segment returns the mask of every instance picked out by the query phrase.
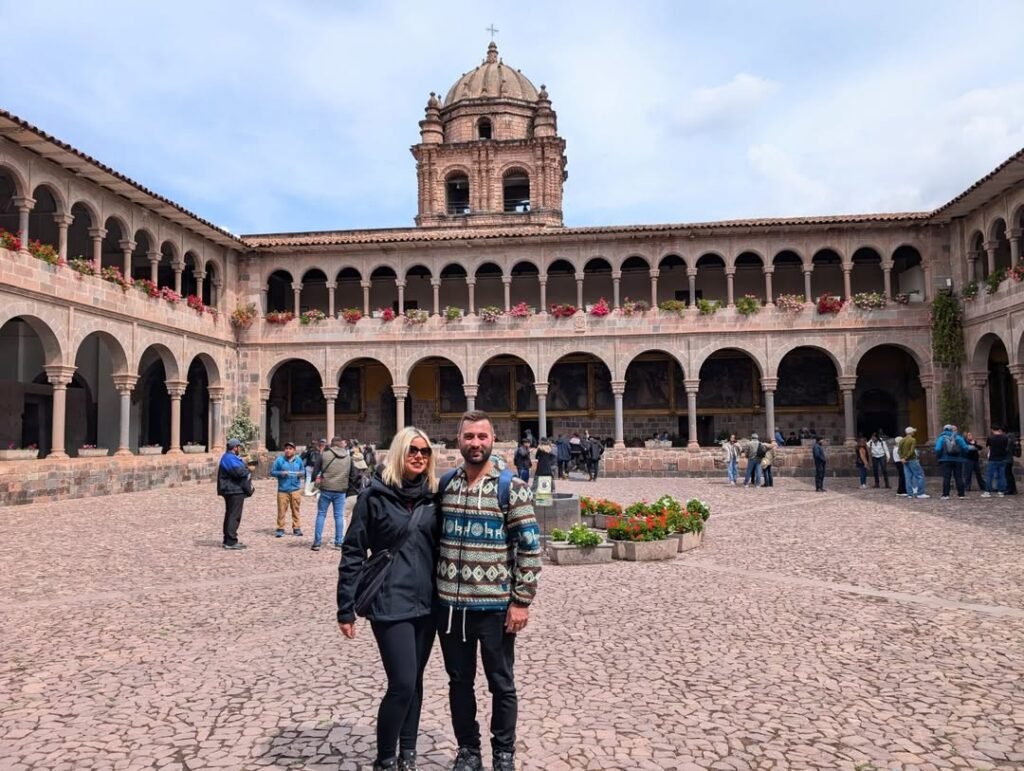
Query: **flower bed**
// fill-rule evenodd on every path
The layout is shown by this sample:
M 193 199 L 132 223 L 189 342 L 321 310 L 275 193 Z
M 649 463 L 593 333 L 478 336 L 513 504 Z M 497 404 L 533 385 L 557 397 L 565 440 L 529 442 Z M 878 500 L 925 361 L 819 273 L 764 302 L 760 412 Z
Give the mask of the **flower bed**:
M 721 301 L 701 298 L 697 302 L 698 309 L 701 315 L 713 315 L 722 305 Z
M 31 255 L 51 265 L 62 265 L 67 264 L 59 256 L 55 248 L 48 244 L 43 244 L 38 240 L 30 241 L 28 250 Z
M 674 313 L 681 316 L 687 309 L 687 303 L 680 300 L 666 300 L 659 303 L 658 308 L 663 311 Z
M 423 325 L 427 322 L 429 315 L 427 311 L 423 309 L 409 309 L 404 313 L 405 322 L 409 324 Z
M 627 297 L 622 304 L 620 311 L 622 315 L 627 316 L 641 315 L 651 308 L 648 303 L 642 300 L 638 300 L 634 301 Z
M 525 302 L 520 302 L 510 308 L 507 315 L 513 318 L 529 318 L 535 314 L 535 307 L 527 305 Z
M 612 561 L 613 545 L 605 542 L 602 535 L 578 522 L 568 532 L 555 528 L 551 534 L 551 543 L 548 548 L 548 556 L 554 564 L 565 565 L 598 564 Z
M 17 235 L 3 228 L 0 228 L 0 248 L 16 252 L 21 250 L 21 240 Z

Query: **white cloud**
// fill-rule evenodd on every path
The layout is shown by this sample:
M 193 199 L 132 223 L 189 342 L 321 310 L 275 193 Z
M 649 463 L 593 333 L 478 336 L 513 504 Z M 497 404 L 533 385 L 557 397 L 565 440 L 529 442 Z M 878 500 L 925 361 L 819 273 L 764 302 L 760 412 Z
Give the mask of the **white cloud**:
M 746 123 L 752 120 L 758 107 L 779 90 L 779 84 L 764 78 L 744 73 L 738 73 L 728 83 L 718 86 L 698 89 L 674 109 L 676 126 L 687 132 L 722 130 L 739 123 Z

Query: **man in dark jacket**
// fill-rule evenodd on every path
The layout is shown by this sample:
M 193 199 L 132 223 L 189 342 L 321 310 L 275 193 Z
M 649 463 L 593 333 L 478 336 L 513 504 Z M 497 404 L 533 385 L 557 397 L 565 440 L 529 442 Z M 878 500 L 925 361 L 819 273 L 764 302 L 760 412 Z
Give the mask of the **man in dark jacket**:
M 969 450 L 969 446 L 953 424 L 946 424 L 936 441 L 934 448 L 943 477 L 942 488 L 942 500 L 949 500 L 951 488 L 951 479 L 955 481 L 956 490 L 959 498 L 965 498 L 965 490 L 962 469 L 962 465 L 966 461 Z
M 240 522 L 247 489 L 251 484 L 251 474 L 245 461 L 240 457 L 242 444 L 239 439 L 228 439 L 225 451 L 218 466 L 217 481 L 217 493 L 225 499 L 225 513 L 223 525 L 223 548 L 227 550 L 241 550 L 248 547 L 238 541 L 237 532 Z
M 514 456 L 514 462 L 519 478 L 525 482 L 529 482 L 530 472 L 532 465 L 529 440 L 524 438 L 517 449 Z
M 825 449 L 822 443 L 822 437 L 816 437 L 815 442 L 812 448 L 812 456 L 814 461 L 815 471 L 815 491 L 824 492 L 824 481 L 827 461 Z
M 1006 477 L 1007 459 L 1013 457 L 1010 453 L 1010 443 L 1008 437 L 999 425 L 992 425 L 992 432 L 987 441 L 988 453 L 987 476 L 987 488 L 981 497 L 989 497 L 993 491 L 999 496 L 1004 496 L 1006 489 Z
M 334 548 L 341 550 L 343 541 L 345 501 L 348 494 L 356 495 L 359 491 L 360 474 L 347 447 L 347 441 L 337 436 L 332 438 L 331 446 L 323 451 L 320 464 L 314 472 L 320 491 L 314 531 L 314 539 L 311 549 L 318 552 L 321 548 L 321 540 L 328 509 L 332 507 L 335 526 Z
M 604 443 L 597 437 L 591 437 L 588 435 L 584 449 L 587 460 L 587 468 L 590 481 L 596 481 L 598 474 L 600 460 L 603 455 L 604 449 Z
M 557 463 L 558 479 L 568 479 L 568 469 L 571 456 L 569 444 L 563 435 L 559 435 L 555 443 L 555 452 Z

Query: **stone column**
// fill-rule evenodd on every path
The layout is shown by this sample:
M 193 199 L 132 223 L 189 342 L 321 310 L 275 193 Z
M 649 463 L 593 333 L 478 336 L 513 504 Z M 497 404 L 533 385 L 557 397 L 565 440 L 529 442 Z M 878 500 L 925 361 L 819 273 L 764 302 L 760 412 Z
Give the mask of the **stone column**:
M 464 384 L 463 387 L 467 405 L 467 411 L 471 411 L 476 409 L 476 397 L 478 393 L 478 384 Z
M 888 260 L 883 260 L 881 263 L 881 267 L 883 272 L 884 288 L 884 294 L 887 299 L 891 299 L 893 296 L 891 275 L 893 267 L 893 263 Z
M 769 306 L 773 305 L 773 278 L 774 266 L 766 266 L 763 268 L 763 272 L 765 283 L 765 304 Z
M 396 399 L 396 421 L 397 431 L 401 431 L 405 426 L 405 404 L 409 389 L 409 386 L 403 386 L 393 385 L 392 389 Z
M 649 273 L 651 285 L 651 303 L 652 307 L 657 307 L 658 287 L 658 279 L 660 275 L 660 271 L 657 269 L 651 269 Z
M 66 214 L 56 214 L 52 216 L 58 228 L 58 257 L 65 261 L 68 259 L 68 245 L 67 241 L 68 229 L 73 222 L 73 216 Z
M 475 290 L 476 282 L 474 278 L 467 276 L 466 280 L 468 299 L 468 307 L 467 311 L 468 315 L 476 315 Z
M 127 278 L 132 278 L 132 254 L 136 246 L 136 242 L 129 240 L 121 240 L 118 244 L 122 251 L 123 261 L 122 273 Z
M 614 444 L 615 448 L 624 448 L 624 429 L 623 398 L 626 382 L 627 381 L 611 381 L 611 388 L 614 400 Z
M 804 272 L 805 296 L 805 302 L 808 304 L 813 304 L 812 288 L 811 281 L 813 269 L 805 269 Z
M 699 449 L 699 444 L 697 437 L 697 397 L 700 383 L 699 378 L 688 378 L 684 380 L 687 397 L 687 406 L 688 428 L 689 437 L 687 447 L 690 449 Z
M 328 291 L 328 303 L 329 307 L 328 316 L 333 319 L 336 315 L 336 294 L 337 282 L 327 282 L 326 287 Z
M 852 266 L 845 263 L 842 264 L 843 282 L 843 297 L 844 301 L 849 301 L 852 295 L 852 283 L 851 278 L 852 270 Z
M 219 452 L 224 450 L 223 425 L 223 403 L 225 388 L 221 386 L 208 387 L 210 410 L 210 422 L 207 452 Z
M 687 275 L 689 287 L 689 292 L 687 306 L 692 309 L 696 304 L 696 288 L 697 270 L 688 270 Z
M 22 251 L 28 251 L 28 247 L 30 238 L 29 225 L 29 215 L 36 202 L 33 198 L 26 196 L 16 196 L 11 198 L 11 201 L 17 210 L 19 215 L 19 238 L 21 242 Z M 67 457 L 65 455 L 56 457 Z
M 337 387 L 322 387 L 322 392 L 326 401 L 325 424 L 325 437 L 330 442 L 333 438 L 335 434 L 336 401 L 339 390 Z
M 988 276 L 995 272 L 996 268 L 995 262 L 998 243 L 997 241 L 985 241 L 984 246 L 987 257 Z
M 211 304 L 220 309 L 224 283 L 223 278 L 217 276 L 212 283 Z
M 584 307 L 583 293 L 584 285 L 584 280 L 585 274 L 581 272 L 574 273 L 575 277 L 577 291 L 576 306 L 581 309 Z
M 540 297 L 540 306 L 538 309 L 538 314 L 547 314 L 547 296 L 546 292 L 547 278 L 546 274 L 539 277 Z
M 981 436 L 988 436 L 989 430 L 989 423 L 985 408 L 985 392 L 988 386 L 988 372 L 970 372 L 967 377 L 971 392 L 972 425 L 977 429 L 974 433 Z
M 267 425 L 267 408 L 270 392 L 270 388 L 261 388 L 259 392 L 260 396 L 258 421 L 259 435 L 256 449 L 267 450 L 266 440 L 268 428 Z
M 940 433 L 935 380 L 932 375 L 919 375 L 919 381 L 925 393 L 926 407 L 927 417 L 926 415 L 928 439 L 933 441 Z
M 260 288 L 260 295 L 261 309 L 264 314 L 269 312 L 268 301 L 268 289 L 265 285 Z
M 735 307 L 734 294 L 734 284 L 735 270 L 726 270 L 725 273 L 727 285 L 727 307 L 731 308 Z
M 621 306 L 620 295 L 621 271 L 616 270 L 612 272 L 613 288 L 613 308 L 618 310 Z
M 293 293 L 293 313 L 297 320 L 301 314 L 301 292 L 304 285 L 300 282 L 293 282 L 291 285 Z
M 1021 239 L 1024 234 L 1024 228 L 1015 228 L 1007 230 L 1007 235 L 1010 243 L 1011 259 L 1011 265 L 1016 265 L 1021 258 Z
M 440 311 L 439 292 L 441 283 L 439 279 L 431 279 L 433 311 L 432 315 L 436 316 L 440 315 Z
M 845 444 L 848 446 L 856 446 L 856 432 L 854 408 L 854 393 L 857 377 L 855 376 L 842 376 L 837 378 L 839 388 L 842 394 L 844 409 L 844 422 Z
M 968 269 L 967 283 L 968 282 L 979 279 L 977 264 L 980 257 L 981 253 L 975 250 L 967 251 Z
M 180 437 L 181 415 L 181 400 L 187 387 L 187 381 L 169 381 L 165 383 L 171 403 L 170 446 L 167 455 L 174 455 L 182 454 Z
M 775 435 L 775 428 L 776 426 L 775 415 L 774 394 L 777 387 L 778 378 L 762 378 L 761 385 L 763 390 L 766 426 L 766 437 L 773 439 Z
M 1019 428 L 1024 429 L 1024 365 L 1011 365 L 1008 369 L 1015 382 L 1016 388 L 1018 407 L 1018 415 L 1021 424 Z
M 548 383 L 535 383 L 538 405 L 538 439 L 545 436 L 551 437 L 547 433 L 547 409 L 546 402 L 548 390 Z
M 404 295 L 406 284 L 406 280 L 396 280 L 396 285 L 398 296 L 398 309 L 397 314 L 401 314 L 404 313 L 405 298 Z
M 363 315 L 367 317 L 370 313 L 370 296 L 371 282 L 365 281 L 361 283 L 363 299 Z
M 180 295 L 182 292 L 182 278 L 185 267 L 185 262 L 175 262 L 171 264 L 174 274 L 174 291 Z
M 502 280 L 504 291 L 504 309 L 507 314 L 511 307 L 511 295 L 510 293 L 512 280 L 512 276 L 503 276 Z
M 48 458 L 59 459 L 68 457 L 65 449 L 66 415 L 66 390 L 76 369 L 74 366 L 56 365 L 46 365 L 44 369 L 52 388 L 52 408 L 51 449 Z
M 150 279 L 154 285 L 158 283 L 159 273 L 159 265 L 163 255 L 159 252 L 150 251 L 146 254 L 150 267 Z
M 97 272 L 100 270 L 102 262 L 102 241 L 105 237 L 107 232 L 104 228 L 89 228 L 88 233 L 92 242 L 92 260 L 95 264 Z
M 120 403 L 119 443 L 114 455 L 123 456 L 131 456 L 130 438 L 131 396 L 138 377 L 132 374 L 123 373 L 113 375 L 114 384 L 119 394 Z

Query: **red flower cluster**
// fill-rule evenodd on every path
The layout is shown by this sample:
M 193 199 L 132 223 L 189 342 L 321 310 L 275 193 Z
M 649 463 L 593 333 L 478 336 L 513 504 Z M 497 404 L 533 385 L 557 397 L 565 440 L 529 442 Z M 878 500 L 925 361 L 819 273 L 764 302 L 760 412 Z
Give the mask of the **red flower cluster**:
M 10 251 L 20 251 L 21 247 L 21 242 L 19 237 L 15 234 L 3 228 L 0 228 L 0 247 Z
M 551 304 L 549 307 L 550 314 L 556 318 L 567 318 L 573 316 L 577 311 L 576 305 L 568 304 Z
M 817 310 L 819 314 L 834 314 L 839 312 L 843 307 L 844 301 L 839 297 L 825 293 L 818 297 L 817 302 Z

